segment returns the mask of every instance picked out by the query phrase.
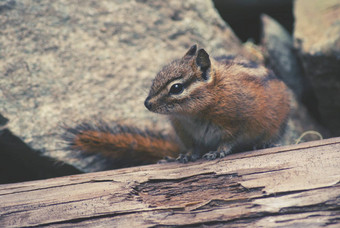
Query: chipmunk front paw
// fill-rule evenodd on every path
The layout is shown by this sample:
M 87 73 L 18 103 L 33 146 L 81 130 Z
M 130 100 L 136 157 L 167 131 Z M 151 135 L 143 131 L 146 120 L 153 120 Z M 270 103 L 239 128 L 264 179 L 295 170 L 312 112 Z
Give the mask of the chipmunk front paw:
M 199 154 L 190 152 L 189 152 L 185 154 L 180 154 L 178 158 L 176 160 L 180 162 L 181 163 L 188 163 L 189 161 L 193 161 L 191 162 L 195 161 L 200 158 Z
M 222 158 L 231 153 L 231 148 L 228 144 L 220 146 L 218 150 L 214 151 L 211 151 L 203 155 L 203 159 L 204 158 L 208 160 L 213 160 L 218 158 Z
M 191 156 L 187 154 L 180 154 L 178 158 L 176 160 L 181 163 L 187 163 L 191 160 Z
M 223 151 L 211 151 L 203 155 L 203 158 L 209 160 L 213 160 L 218 158 L 222 158 L 226 156 L 227 154 Z

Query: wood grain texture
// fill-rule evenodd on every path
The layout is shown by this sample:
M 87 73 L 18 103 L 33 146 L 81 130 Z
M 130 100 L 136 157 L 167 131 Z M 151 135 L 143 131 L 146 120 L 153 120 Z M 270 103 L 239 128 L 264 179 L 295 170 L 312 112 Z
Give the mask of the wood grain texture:
M 323 226 L 340 227 L 340 138 L 331 139 L 230 155 L 224 159 L 212 161 L 200 161 L 187 164 L 169 163 L 63 177 L 39 181 L 0 185 L 0 227 L 33 227 L 37 226 L 66 227 L 115 227 L 194 226 L 261 227 L 318 227 Z

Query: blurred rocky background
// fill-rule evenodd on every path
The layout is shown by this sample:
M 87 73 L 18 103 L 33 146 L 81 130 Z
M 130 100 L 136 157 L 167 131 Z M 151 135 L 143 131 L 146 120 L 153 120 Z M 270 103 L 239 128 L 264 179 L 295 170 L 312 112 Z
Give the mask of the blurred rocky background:
M 152 80 L 159 69 L 174 58 L 181 57 L 189 46 L 196 43 L 214 56 L 223 55 L 240 55 L 269 67 L 291 88 L 292 104 L 292 113 L 282 145 L 293 144 L 297 141 L 320 140 L 320 134 L 325 137 L 340 136 L 340 0 L 262 0 L 190 0 L 184 1 L 128 0 L 124 1 L 114 0 L 96 1 L 92 0 L 68 1 L 0 0 L 0 183 L 39 179 L 114 168 L 101 157 L 68 152 L 60 137 L 63 133 L 63 126 L 73 126 L 82 121 L 92 122 L 121 120 L 140 127 L 151 127 L 167 133 L 172 132 L 165 117 L 148 112 L 142 105 Z M 306 132 L 311 132 L 304 137 L 299 137 Z

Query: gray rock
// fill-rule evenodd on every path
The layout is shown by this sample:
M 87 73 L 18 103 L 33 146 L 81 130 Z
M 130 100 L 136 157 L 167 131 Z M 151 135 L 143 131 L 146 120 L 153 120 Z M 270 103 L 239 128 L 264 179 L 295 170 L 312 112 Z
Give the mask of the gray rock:
M 316 95 L 316 99 L 314 104 L 317 109 L 322 123 L 329 128 L 334 136 L 340 136 L 340 45 L 340 13 L 339 0 L 331 0 L 327 1 L 317 0 L 297 0 L 295 3 L 294 12 L 296 21 L 294 34 L 295 46 L 298 50 L 302 61 L 305 73 L 309 80 Z
M 16 1 L 1 1 L 0 10 L 0 101 L 1 113 L 10 119 L 8 126 L 11 131 L 34 149 L 41 151 L 45 155 L 73 165 L 84 171 L 97 171 L 105 168 L 102 161 L 95 157 L 79 158 L 78 154 L 71 154 L 63 149 L 64 146 L 58 138 L 64 132 L 60 125 L 73 125 L 82 120 L 94 121 L 101 119 L 112 121 L 122 119 L 140 127 L 150 126 L 166 132 L 170 129 L 163 116 L 150 113 L 144 108 L 143 103 L 152 80 L 160 67 L 175 58 L 181 57 L 189 46 L 196 43 L 214 55 L 237 54 L 242 50 L 241 44 L 230 29 L 222 20 L 216 12 L 211 1 L 205 0 L 170 1 L 145 0 L 105 1 L 84 0 L 80 2 L 63 0 L 57 1 L 32 1 L 28 0 Z
M 301 98 L 304 88 L 303 76 L 303 72 L 298 59 L 294 51 L 293 39 L 289 33 L 276 21 L 268 15 L 261 15 L 262 27 L 262 37 L 261 42 L 268 56 L 268 61 L 271 68 L 275 71 L 276 75 L 282 79 L 293 91 L 298 98 Z

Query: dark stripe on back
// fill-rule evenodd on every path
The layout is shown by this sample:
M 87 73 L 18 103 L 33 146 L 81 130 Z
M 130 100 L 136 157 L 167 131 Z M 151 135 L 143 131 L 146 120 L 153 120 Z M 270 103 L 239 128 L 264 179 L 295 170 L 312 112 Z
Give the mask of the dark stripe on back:
M 247 68 L 258 68 L 259 66 L 258 64 L 252 61 L 243 61 L 241 62 L 234 62 L 237 64 L 243 66 Z
M 224 55 L 216 57 L 215 56 L 215 60 L 221 63 L 228 64 L 235 64 L 248 68 L 258 68 L 259 65 L 256 62 L 243 59 L 237 59 L 237 57 L 232 55 Z
M 232 63 L 235 60 L 236 56 L 230 55 L 224 55 L 220 56 L 214 57 L 215 60 L 221 63 L 228 64 Z

